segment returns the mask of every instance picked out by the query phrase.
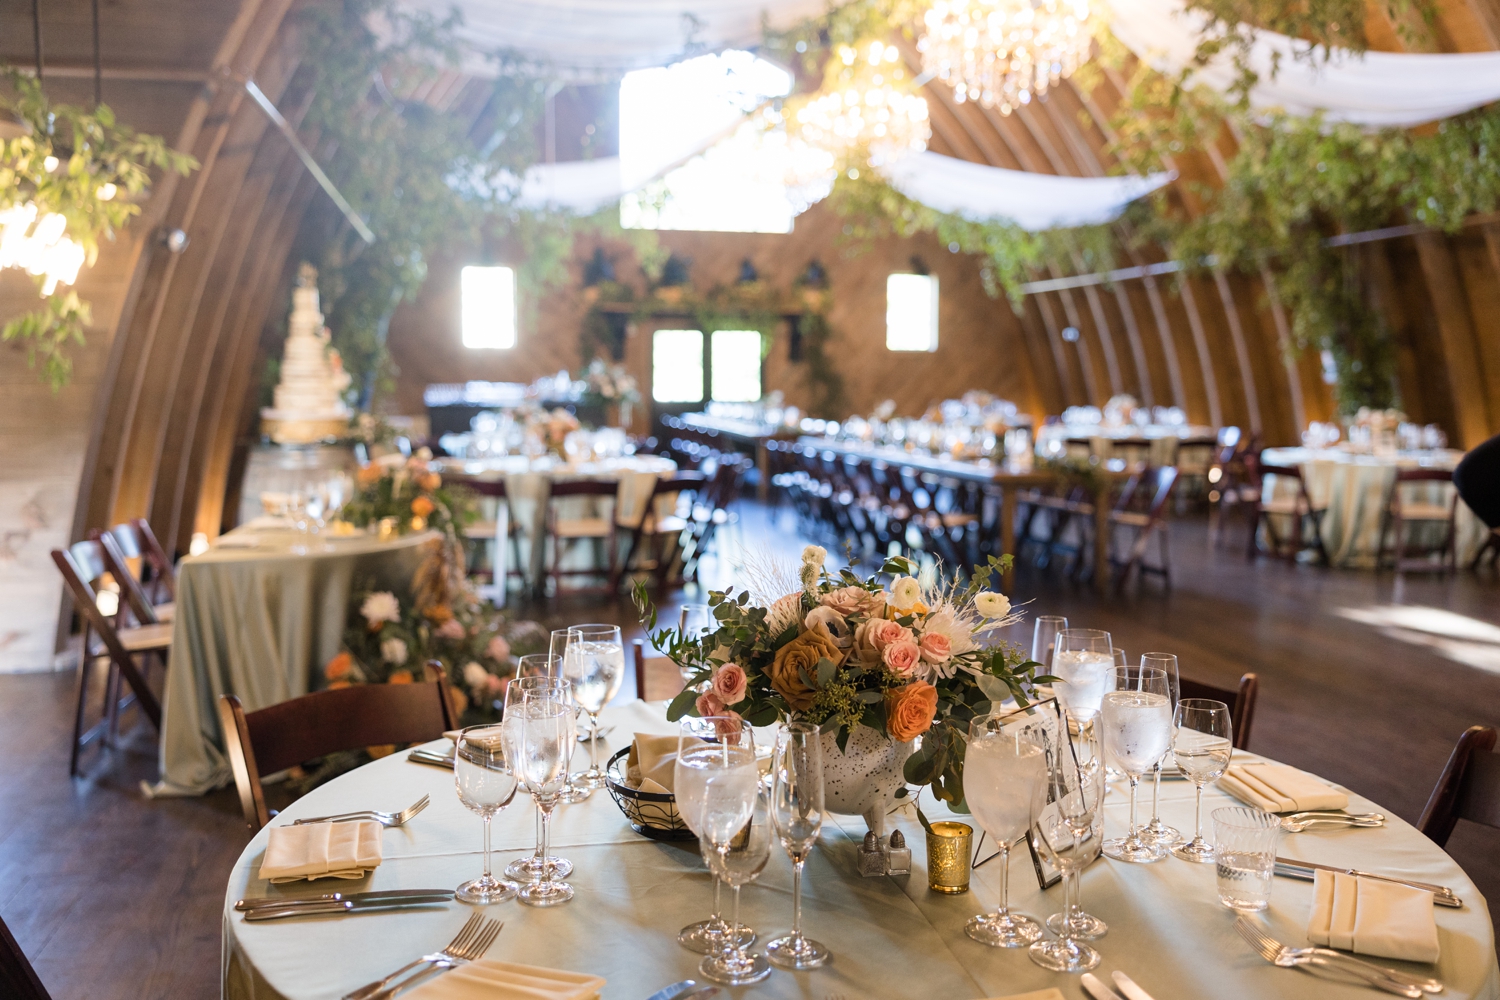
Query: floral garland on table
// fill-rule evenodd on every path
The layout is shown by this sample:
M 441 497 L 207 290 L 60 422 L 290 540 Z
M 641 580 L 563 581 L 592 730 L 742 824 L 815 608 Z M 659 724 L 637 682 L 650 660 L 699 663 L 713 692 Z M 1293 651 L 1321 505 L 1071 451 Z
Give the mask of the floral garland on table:
M 364 528 L 390 518 L 394 519 L 398 533 L 416 532 L 433 529 L 455 539 L 459 529 L 477 516 L 477 508 L 471 493 L 463 489 L 444 485 L 441 475 L 430 466 L 431 452 L 424 448 L 408 459 L 400 455 L 386 455 L 362 467 L 356 474 L 356 493 L 340 510 L 340 518 L 357 527 Z
M 834 575 L 824 571 L 825 549 L 810 545 L 804 550 L 796 584 L 777 568 L 751 568 L 751 590 L 711 592 L 709 601 L 718 629 L 698 637 L 673 629 L 656 630 L 656 614 L 643 587 L 637 586 L 636 602 L 653 643 L 681 667 L 695 671 L 686 689 L 668 706 L 668 717 L 727 715 L 761 726 L 792 718 L 820 724 L 844 752 L 853 728 L 867 726 L 895 741 L 922 740 L 905 765 L 905 780 L 914 785 L 931 784 L 936 797 L 963 809 L 962 769 L 969 722 L 1009 697 L 1025 706 L 1032 684 L 1045 680 L 1019 649 L 996 639 L 994 632 L 1019 620 L 1005 595 L 985 589 L 993 574 L 1009 568 L 1009 555 L 975 567 L 969 584 L 922 585 L 915 577 L 916 564 L 904 558 L 888 559 L 881 572 L 893 576 L 887 588 L 875 576 L 861 580 L 847 568 Z

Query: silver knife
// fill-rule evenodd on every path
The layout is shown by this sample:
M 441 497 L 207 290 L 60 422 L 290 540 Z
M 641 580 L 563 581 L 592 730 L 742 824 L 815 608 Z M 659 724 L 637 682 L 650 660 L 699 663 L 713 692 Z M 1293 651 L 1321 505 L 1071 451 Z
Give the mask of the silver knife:
M 351 893 L 330 893 L 309 897 L 265 897 L 253 899 L 239 899 L 233 908 L 238 911 L 299 905 L 349 901 L 359 903 L 380 899 L 396 899 L 405 897 L 446 896 L 451 898 L 455 891 L 446 889 L 392 889 L 388 890 L 374 890 Z
M 1357 869 L 1325 865 L 1277 857 L 1275 861 L 1275 874 L 1311 881 L 1315 879 L 1315 872 L 1321 870 L 1340 873 L 1403 885 L 1431 892 L 1437 905 L 1453 908 L 1463 908 L 1463 902 L 1450 888 L 1417 881 L 1367 872 Z
M 1097 1000 L 1122 1000 L 1122 998 L 1091 972 L 1085 972 L 1081 979 L 1081 983 L 1087 992 Z
M 358 902 L 350 900 L 256 908 L 245 912 L 245 921 L 261 921 L 293 916 L 344 913 L 362 910 L 446 903 L 452 900 L 452 893 L 375 899 Z
M 412 762 L 427 764 L 451 769 L 454 765 L 454 759 L 452 755 L 444 756 L 426 750 L 412 750 L 407 754 L 407 759 Z

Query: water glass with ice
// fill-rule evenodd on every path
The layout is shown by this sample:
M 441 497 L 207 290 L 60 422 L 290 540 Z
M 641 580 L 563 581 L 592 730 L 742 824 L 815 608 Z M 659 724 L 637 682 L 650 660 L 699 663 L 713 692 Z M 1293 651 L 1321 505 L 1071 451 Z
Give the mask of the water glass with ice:
M 1085 721 L 1098 716 L 1114 662 L 1110 633 L 1101 630 L 1068 628 L 1058 631 L 1050 673 L 1060 679 L 1054 683 L 1054 692 L 1061 706 L 1078 721 Z
M 1276 815 L 1251 807 L 1224 807 L 1213 811 L 1218 898 L 1225 907 L 1241 912 L 1261 911 L 1267 908 L 1273 880 L 1277 844 L 1281 828 L 1279 819 Z

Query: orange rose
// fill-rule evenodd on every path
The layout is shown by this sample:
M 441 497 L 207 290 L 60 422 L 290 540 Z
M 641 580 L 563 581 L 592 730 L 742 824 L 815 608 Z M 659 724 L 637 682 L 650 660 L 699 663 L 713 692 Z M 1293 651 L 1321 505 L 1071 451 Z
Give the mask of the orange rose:
M 388 679 L 388 683 L 393 685 L 400 684 L 410 684 L 414 682 L 413 674 L 408 670 L 403 669 L 393 672 Z
M 428 492 L 433 492 L 440 488 L 441 484 L 441 478 L 439 474 L 434 472 L 427 472 L 417 477 L 417 482 L 420 488 Z
M 450 607 L 446 604 L 437 604 L 428 608 L 423 611 L 424 616 L 431 621 L 440 625 L 447 622 L 453 618 L 453 613 Z
M 372 486 L 382 478 L 383 470 L 378 464 L 372 463 L 359 468 L 356 477 L 358 485 L 366 488 Z
M 435 508 L 435 505 L 431 499 L 425 496 L 420 495 L 411 502 L 411 510 L 418 517 L 425 518 L 431 514 Z
M 936 687 L 924 681 L 918 681 L 886 692 L 886 715 L 887 729 L 892 738 L 900 742 L 912 740 L 929 730 L 935 717 L 938 697 Z
M 777 652 L 773 663 L 767 672 L 773 689 L 780 693 L 793 711 L 805 711 L 812 706 L 815 689 L 802 678 L 803 671 L 811 678 L 815 678 L 817 666 L 821 659 L 828 658 L 836 664 L 841 662 L 845 654 L 837 645 L 824 626 L 817 625 L 785 645 Z
M 337 680 L 349 674 L 353 666 L 352 656 L 345 650 L 339 653 L 328 662 L 324 668 L 325 676 L 330 680 Z

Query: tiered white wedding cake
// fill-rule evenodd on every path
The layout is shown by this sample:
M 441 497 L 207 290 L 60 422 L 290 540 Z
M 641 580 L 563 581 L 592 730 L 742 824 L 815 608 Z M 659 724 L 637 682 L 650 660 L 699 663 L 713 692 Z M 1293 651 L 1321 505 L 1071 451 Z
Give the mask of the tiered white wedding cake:
M 352 381 L 344 370 L 338 351 L 330 347 L 328 331 L 324 328 L 316 282 L 317 272 L 310 264 L 303 263 L 299 271 L 298 284 L 293 293 L 293 304 L 278 385 L 274 391 L 274 407 L 262 410 L 263 428 L 278 444 L 305 444 L 339 436 L 348 428 L 349 412 L 341 397 Z

